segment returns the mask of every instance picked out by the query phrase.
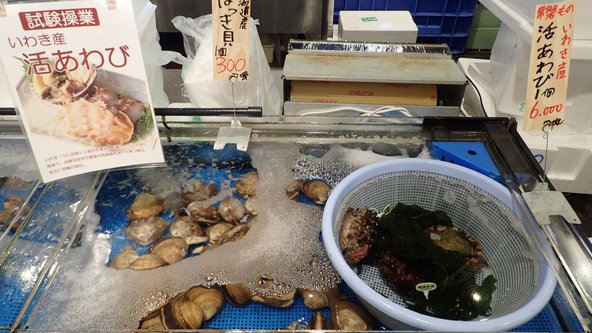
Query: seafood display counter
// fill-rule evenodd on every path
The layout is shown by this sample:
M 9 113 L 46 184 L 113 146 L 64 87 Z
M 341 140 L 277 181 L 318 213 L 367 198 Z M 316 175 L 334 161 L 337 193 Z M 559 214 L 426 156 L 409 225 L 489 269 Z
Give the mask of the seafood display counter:
M 438 159 L 471 168 L 509 188 L 529 191 L 542 181 L 541 170 L 516 133 L 514 124 L 506 119 L 468 119 L 280 118 L 242 118 L 243 125 L 253 129 L 248 151 L 240 151 L 230 144 L 220 151 L 212 148 L 219 128 L 226 125 L 218 118 L 191 118 L 160 115 L 160 129 L 167 165 L 93 173 L 45 184 L 40 182 L 27 142 L 14 128 L 3 127 L 0 139 L 0 199 L 3 204 L 0 219 L 0 331 L 156 331 L 165 329 L 274 330 L 348 329 L 393 330 L 369 313 L 336 271 L 322 241 L 323 210 L 332 190 L 348 175 L 371 163 L 401 159 Z M 559 283 L 543 309 L 515 327 L 513 331 L 589 331 L 586 299 L 579 296 L 578 285 L 558 263 L 571 256 L 570 252 L 554 252 L 532 225 L 524 227 L 531 243 L 541 248 Z M 439 247 L 452 232 L 461 244 L 470 244 L 471 260 L 483 267 L 488 259 L 488 247 L 480 248 L 479 235 L 471 236 L 458 228 L 431 229 Z M 501 293 L 511 292 L 497 287 L 483 311 L 462 319 L 487 321 L 487 315 L 498 306 Z

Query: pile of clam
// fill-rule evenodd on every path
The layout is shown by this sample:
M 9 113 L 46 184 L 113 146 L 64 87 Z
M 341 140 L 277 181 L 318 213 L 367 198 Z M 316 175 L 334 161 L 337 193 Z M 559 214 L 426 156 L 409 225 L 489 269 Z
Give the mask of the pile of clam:
M 285 308 L 293 306 L 297 293 L 303 298 L 305 306 L 314 312 L 311 319 L 307 321 L 300 319 L 283 329 L 294 330 L 328 329 L 356 331 L 373 329 L 373 321 L 366 311 L 358 305 L 344 297 L 337 288 L 332 288 L 321 291 L 291 288 L 266 277 L 260 277 L 258 283 L 258 292 L 254 292 L 243 284 L 231 284 L 218 287 L 194 287 L 174 297 L 163 306 L 151 312 L 140 321 L 139 329 L 200 329 L 204 323 L 218 313 L 225 303 L 225 299 L 234 306 L 242 307 L 253 301 L 262 303 L 275 308 Z M 272 289 L 276 288 L 283 289 L 283 291 L 269 294 L 265 293 L 266 288 Z M 328 307 L 330 311 L 330 318 L 325 318 L 320 310 Z
M 240 178 L 235 187 L 235 192 L 244 199 L 244 205 L 241 200 L 229 195 L 216 206 L 213 197 L 218 194 L 218 189 L 214 183 L 204 184 L 196 179 L 192 180 L 191 191 L 183 192 L 183 198 L 186 205 L 177 215 L 171 224 L 160 215 L 164 212 L 163 199 L 149 193 L 140 193 L 127 211 L 128 218 L 131 222 L 125 229 L 126 238 L 142 247 L 154 245 L 149 250 L 147 254 L 141 255 L 130 245 L 124 248 L 112 261 L 110 266 L 116 268 L 130 268 L 136 270 L 145 270 L 175 263 L 188 256 L 190 245 L 192 249 L 191 254 L 201 254 L 204 250 L 214 248 L 227 242 L 241 239 L 248 231 L 250 225 L 255 222 L 253 205 L 258 177 L 257 172 L 250 172 L 245 174 Z M 170 238 L 162 239 L 168 229 Z

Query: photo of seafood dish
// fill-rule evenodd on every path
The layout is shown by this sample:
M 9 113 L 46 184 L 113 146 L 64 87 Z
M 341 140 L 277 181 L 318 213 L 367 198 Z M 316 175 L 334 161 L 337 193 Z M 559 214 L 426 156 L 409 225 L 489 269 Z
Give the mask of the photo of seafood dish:
M 32 132 L 95 146 L 120 146 L 140 139 L 154 129 L 150 105 L 143 101 L 148 101 L 148 93 L 144 88 L 144 84 L 139 80 L 116 73 L 91 67 L 78 66 L 77 70 L 65 70 L 61 72 L 54 69 L 50 74 L 33 74 L 22 81 L 17 90 L 23 102 L 23 111 L 27 114 Z

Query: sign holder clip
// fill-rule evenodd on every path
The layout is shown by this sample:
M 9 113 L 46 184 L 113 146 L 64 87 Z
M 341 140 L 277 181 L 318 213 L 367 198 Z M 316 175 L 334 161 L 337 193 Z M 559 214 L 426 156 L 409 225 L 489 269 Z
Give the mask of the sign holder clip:
M 6 17 L 7 15 L 7 6 L 8 0 L 0 0 L 0 17 Z

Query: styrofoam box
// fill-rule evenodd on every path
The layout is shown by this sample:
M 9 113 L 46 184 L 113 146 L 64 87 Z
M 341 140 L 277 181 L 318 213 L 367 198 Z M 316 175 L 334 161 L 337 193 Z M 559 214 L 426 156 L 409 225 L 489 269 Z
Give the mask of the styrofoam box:
M 409 43 L 415 43 L 417 39 L 418 29 L 411 15 L 408 11 L 341 11 L 339 18 L 339 36 L 340 40 L 353 41 L 382 42 Z
M 530 44 L 533 30 L 532 24 L 535 16 L 536 5 L 545 3 L 556 2 L 562 2 L 557 0 L 522 0 L 518 1 L 510 0 L 481 0 L 480 2 L 503 22 L 509 26 L 520 37 L 525 40 Z M 572 59 L 582 59 L 592 60 L 592 0 L 578 0 L 576 4 L 575 28 L 572 43 Z
M 169 101 L 163 87 L 163 72 L 160 56 L 161 48 L 159 42 L 159 36 L 156 28 L 155 13 L 156 6 L 151 3 L 147 0 L 133 0 L 132 3 L 133 8 L 144 60 L 148 83 L 153 104 L 157 107 L 166 107 L 169 103 Z M 9 91 L 7 79 L 4 73 L 3 66 L 0 66 L 0 107 L 14 107 Z

